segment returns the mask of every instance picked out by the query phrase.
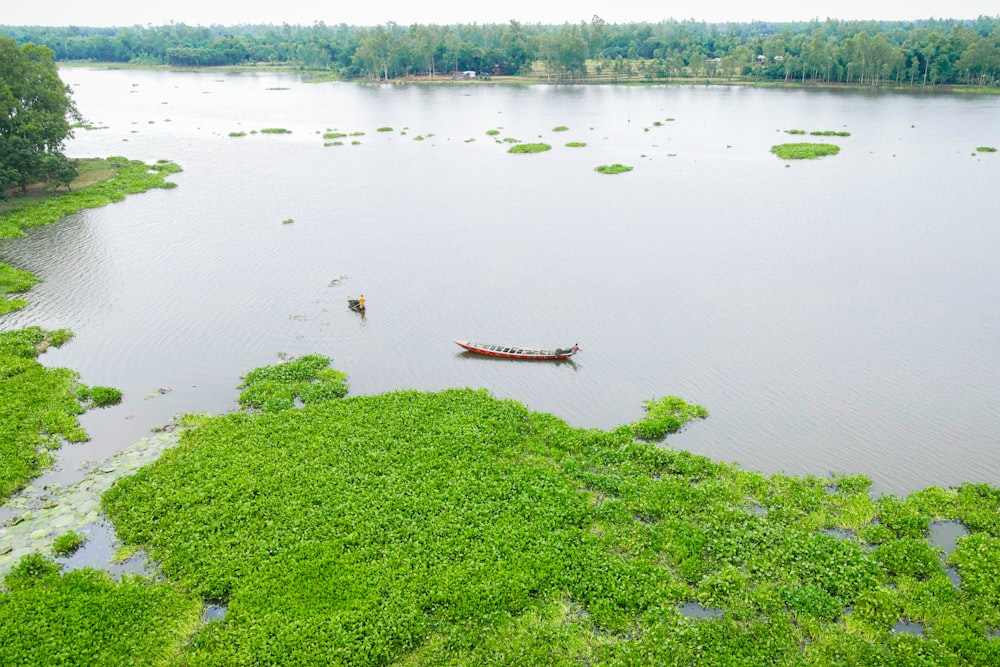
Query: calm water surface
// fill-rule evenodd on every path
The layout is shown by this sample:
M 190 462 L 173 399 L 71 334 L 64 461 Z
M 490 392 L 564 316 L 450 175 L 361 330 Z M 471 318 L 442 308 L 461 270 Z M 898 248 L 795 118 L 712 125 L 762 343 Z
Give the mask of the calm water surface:
M 430 87 L 307 83 L 293 75 L 70 70 L 61 71 L 86 119 L 101 129 L 77 131 L 68 154 L 173 160 L 184 166 L 173 190 L 148 192 L 0 243 L 0 261 L 34 272 L 45 281 L 27 294 L 32 306 L 0 320 L 2 330 L 32 325 L 72 328 L 75 341 L 42 357 L 44 364 L 78 369 L 85 383 L 121 387 L 123 404 L 82 417 L 93 442 L 63 447 L 60 466 L 40 480 L 75 481 L 86 465 L 125 447 L 177 413 L 231 409 L 242 373 L 288 354 L 321 352 L 351 376 L 352 395 L 408 388 L 482 387 L 583 427 L 607 428 L 642 417 L 642 400 L 673 393 L 708 407 L 711 416 L 669 439 L 673 445 L 764 472 L 868 474 L 879 492 L 906 493 L 931 485 L 1000 481 L 1000 224 L 994 206 L 1000 156 L 973 154 L 978 145 L 1000 146 L 1000 98 L 699 87 Z M 551 364 L 496 361 L 464 355 L 452 339 L 546 346 L 581 345 L 574 363 Z M 787 164 L 768 153 L 772 144 L 799 140 L 783 130 L 850 130 L 835 158 Z M 553 151 L 534 155 L 507 155 L 503 137 L 552 143 Z M 365 320 L 346 309 L 346 298 L 364 293 L 370 307 Z M 618 162 L 636 167 L 630 174 L 603 177 L 592 168 Z M 323 132 L 365 133 L 324 147 Z M 292 134 L 251 134 L 275 126 Z

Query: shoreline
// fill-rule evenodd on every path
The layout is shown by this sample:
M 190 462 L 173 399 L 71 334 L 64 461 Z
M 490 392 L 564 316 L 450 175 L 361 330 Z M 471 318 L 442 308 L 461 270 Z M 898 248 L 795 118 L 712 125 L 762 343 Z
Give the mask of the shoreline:
M 954 84 L 915 84 L 897 83 L 874 86 L 851 83 L 786 81 L 761 80 L 749 77 L 674 77 L 620 80 L 608 75 L 596 75 L 581 79 L 565 80 L 553 80 L 543 74 L 495 75 L 478 75 L 472 79 L 442 75 L 411 75 L 385 80 L 374 80 L 366 78 L 342 78 L 328 70 L 311 69 L 286 63 L 262 63 L 197 67 L 189 66 L 159 65 L 90 61 L 57 61 L 58 67 L 88 67 L 96 69 L 206 73 L 284 73 L 306 75 L 308 83 L 326 83 L 333 82 L 390 85 L 447 85 L 461 86 L 502 85 L 525 86 L 535 85 L 643 87 L 654 86 L 727 86 L 759 88 L 784 88 L 798 90 L 842 90 L 884 92 L 902 92 L 920 94 L 1000 95 L 1000 89 Z

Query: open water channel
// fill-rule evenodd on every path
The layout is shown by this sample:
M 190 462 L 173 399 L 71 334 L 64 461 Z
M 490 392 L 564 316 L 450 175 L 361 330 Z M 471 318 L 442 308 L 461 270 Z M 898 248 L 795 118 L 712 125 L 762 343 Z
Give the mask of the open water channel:
M 37 482 L 74 484 L 94 462 L 127 447 L 180 412 L 224 412 L 234 407 L 241 374 L 287 354 L 324 353 L 349 374 L 352 395 L 413 388 L 481 387 L 582 427 L 608 428 L 642 417 L 642 401 L 672 393 L 707 407 L 710 417 L 667 439 L 672 445 L 765 472 L 868 474 L 878 493 L 904 494 L 927 486 L 1000 481 L 1000 221 L 996 204 L 1000 154 L 976 153 L 976 146 L 1000 146 L 1000 97 L 699 86 L 617 87 L 397 86 L 307 82 L 295 74 L 180 73 L 63 68 L 80 111 L 96 129 L 77 131 L 67 154 L 173 160 L 183 167 L 175 189 L 151 191 L 0 243 L 0 261 L 34 272 L 45 281 L 28 292 L 30 307 L 0 319 L 2 330 L 32 325 L 74 330 L 75 340 L 40 357 L 45 365 L 76 368 L 86 384 L 116 386 L 125 392 L 122 405 L 82 416 L 92 442 L 62 448 L 59 465 Z M 567 363 L 508 362 L 469 356 L 452 343 L 454 338 L 540 346 L 580 345 L 583 351 Z M 783 162 L 768 151 L 773 144 L 806 140 L 838 143 L 841 154 L 814 161 Z M 551 152 L 508 155 L 504 138 L 552 144 Z M 849 131 L 849 138 L 792 137 L 788 129 Z M 370 307 L 364 319 L 346 309 L 346 298 L 363 293 Z M 635 167 L 631 173 L 607 177 L 593 167 L 616 162 Z M 321 135 L 343 131 L 339 147 Z

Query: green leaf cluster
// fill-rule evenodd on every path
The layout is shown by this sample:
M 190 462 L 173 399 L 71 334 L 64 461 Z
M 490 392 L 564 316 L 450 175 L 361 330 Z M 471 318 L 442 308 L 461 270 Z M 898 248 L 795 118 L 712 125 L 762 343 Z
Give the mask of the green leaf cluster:
M 53 554 L 57 556 L 67 556 L 78 550 L 85 542 L 84 538 L 75 532 L 69 531 L 55 538 L 53 542 L 52 549 Z
M 633 166 L 628 166 L 618 163 L 610 165 L 601 165 L 595 168 L 598 173 L 611 175 L 625 173 L 633 170 Z
M 537 153 L 551 150 L 551 145 L 544 143 L 523 143 L 513 145 L 508 149 L 508 153 L 522 154 L 523 153 Z
M 75 570 L 60 576 L 58 564 L 38 554 L 24 557 L 3 582 L 9 592 L 0 594 L 0 665 L 81 665 L 115 667 L 123 665 L 163 664 L 176 655 L 197 627 L 202 605 L 171 585 L 132 577 L 117 583 L 106 573 L 90 569 Z
M 297 400 L 304 404 L 316 403 L 346 396 L 348 389 L 345 374 L 329 367 L 329 358 L 316 354 L 310 354 L 275 365 L 255 369 L 245 376 L 240 387 L 242 391 L 238 399 L 241 407 L 269 412 L 278 412 L 295 406 Z
M 707 419 L 708 413 L 704 407 L 688 403 L 678 396 L 667 396 L 659 399 L 645 401 L 643 405 L 646 412 L 644 418 L 632 423 L 631 427 L 636 437 L 645 440 L 660 440 L 669 433 L 678 431 L 692 419 Z
M 29 272 L 17 269 L 4 264 L 0 264 L 0 311 L 0 315 L 15 311 L 27 305 L 27 301 L 20 299 L 11 299 L 6 296 L 9 294 L 23 292 L 38 282 L 37 278 Z
M 37 355 L 51 345 L 61 345 L 73 335 L 67 330 L 45 331 L 37 327 L 0 333 L 0 464 L 0 498 L 4 498 L 20 488 L 52 461 L 47 450 L 59 447 L 63 439 L 72 442 L 81 442 L 89 439 L 76 418 L 85 410 L 80 397 L 89 405 L 108 400 L 118 394 L 117 390 L 106 388 L 87 388 L 79 383 L 77 373 L 69 369 L 45 367 L 36 360 Z
M 770 151 L 782 159 L 815 159 L 823 156 L 839 154 L 840 147 L 834 144 L 820 143 L 789 143 L 772 146 Z
M 573 428 L 551 415 L 531 412 L 515 401 L 493 399 L 485 391 L 453 390 L 436 393 L 408 391 L 316 402 L 297 410 L 216 417 L 183 434 L 181 445 L 105 494 L 104 505 L 124 542 L 143 546 L 171 579 L 201 598 L 229 604 L 225 623 L 211 623 L 195 635 L 180 661 L 184 664 L 668 664 L 993 664 L 1000 656 L 990 633 L 1000 620 L 1000 490 L 985 484 L 927 490 L 903 499 L 869 497 L 871 481 L 862 476 L 807 477 L 769 476 L 636 440 L 636 424 L 606 431 Z M 928 522 L 944 518 L 960 521 L 973 531 L 946 560 L 959 566 L 964 587 L 954 588 L 927 537 Z M 298 364 L 270 367 L 247 374 L 247 386 L 276 381 L 292 387 L 325 369 L 323 357 Z M 647 421 L 665 424 L 704 416 L 703 409 L 669 397 L 647 402 Z M 687 601 L 722 610 L 722 615 L 697 621 L 678 611 Z M 923 637 L 895 635 L 891 627 L 902 619 L 924 625 Z
M 122 397 L 121 391 L 115 388 L 110 387 L 98 386 L 88 387 L 84 385 L 80 385 L 77 391 L 77 397 L 84 406 L 88 409 L 94 407 L 106 407 L 119 404 Z

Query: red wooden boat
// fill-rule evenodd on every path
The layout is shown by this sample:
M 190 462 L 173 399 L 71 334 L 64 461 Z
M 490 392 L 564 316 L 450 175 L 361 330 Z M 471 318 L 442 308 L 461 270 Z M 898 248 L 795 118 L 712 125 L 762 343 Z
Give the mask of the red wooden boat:
M 574 355 L 580 350 L 576 343 L 571 347 L 550 349 L 515 346 L 510 346 L 455 340 L 456 344 L 468 351 L 488 356 L 513 359 L 528 360 L 557 360 L 566 359 Z

